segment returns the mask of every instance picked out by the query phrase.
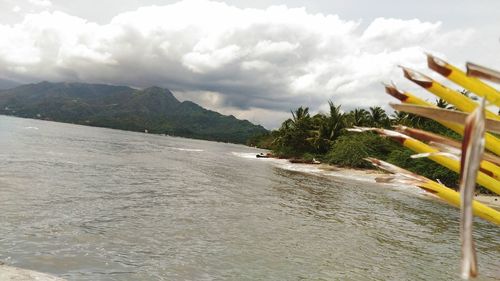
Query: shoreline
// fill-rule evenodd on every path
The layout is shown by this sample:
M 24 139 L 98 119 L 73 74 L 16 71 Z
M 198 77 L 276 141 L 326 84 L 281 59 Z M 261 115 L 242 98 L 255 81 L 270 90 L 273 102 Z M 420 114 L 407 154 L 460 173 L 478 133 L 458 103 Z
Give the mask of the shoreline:
M 308 163 L 295 163 L 286 158 L 276 158 L 271 156 L 266 159 L 272 159 L 278 162 L 286 161 L 286 164 L 282 167 L 290 170 L 304 172 L 304 173 L 335 177 L 350 178 L 359 181 L 365 181 L 367 180 L 373 183 L 377 183 L 386 186 L 394 186 L 394 185 L 382 182 L 377 182 L 375 177 L 387 175 L 389 174 L 381 170 L 365 168 L 366 169 L 343 167 L 322 163 L 318 164 Z M 474 199 L 500 212 L 500 196 L 496 195 L 483 194 L 475 195 Z M 415 186 L 416 190 L 420 188 Z
M 48 274 L 26 269 L 4 265 L 1 261 L 0 263 L 0 280 L 9 281 L 9 280 L 14 281 L 30 281 L 34 280 L 41 281 L 67 281 L 65 279 Z
M 325 171 L 346 172 L 360 176 L 365 176 L 372 175 L 379 176 L 388 175 L 388 173 L 375 169 L 359 169 L 340 167 L 334 165 L 326 164 L 320 164 L 318 168 Z M 484 204 L 500 212 L 500 196 L 496 195 L 484 194 L 479 194 L 474 196 L 474 200 Z M 387 183 L 373 181 L 380 184 L 387 185 Z M 313 165 L 312 163 L 308 165 Z
M 474 196 L 474 199 L 494 209 L 498 211 L 500 211 L 500 196 L 494 195 L 489 195 L 482 194 Z

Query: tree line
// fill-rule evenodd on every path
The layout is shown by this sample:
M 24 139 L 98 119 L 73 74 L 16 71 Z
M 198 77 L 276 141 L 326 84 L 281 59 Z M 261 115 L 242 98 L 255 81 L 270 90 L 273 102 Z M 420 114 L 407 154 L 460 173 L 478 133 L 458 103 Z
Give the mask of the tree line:
M 413 152 L 390 140 L 383 138 L 372 132 L 354 133 L 345 130 L 355 126 L 384 128 L 389 129 L 396 124 L 425 130 L 458 139 L 460 136 L 433 120 L 402 112 L 395 112 L 389 115 L 382 107 L 356 108 L 347 112 L 343 111 L 341 106 L 329 101 L 329 113 L 310 114 L 308 107 L 302 106 L 291 112 L 291 117 L 283 122 L 279 128 L 268 133 L 249 139 L 248 145 L 269 149 L 275 157 L 284 158 L 294 158 L 308 161 L 315 159 L 322 162 L 350 168 L 369 168 L 370 164 L 362 159 L 370 156 L 384 160 L 432 179 L 438 179 L 450 187 L 456 187 L 458 182 L 458 176 L 445 168 L 425 158 L 411 159 Z M 435 102 L 437 106 L 444 108 L 451 108 L 446 102 L 440 99 Z

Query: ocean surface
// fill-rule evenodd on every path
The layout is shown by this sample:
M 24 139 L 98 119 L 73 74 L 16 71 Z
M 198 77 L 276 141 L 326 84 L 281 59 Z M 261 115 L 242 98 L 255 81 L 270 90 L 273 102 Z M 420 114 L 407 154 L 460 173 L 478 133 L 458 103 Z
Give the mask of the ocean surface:
M 321 173 L 306 165 L 288 165 L 285 161 L 254 158 L 259 151 L 245 146 L 43 121 L 0 116 L 0 261 L 10 265 L 46 272 L 72 280 L 459 280 L 459 211 L 425 195 L 412 187 L 386 186 L 374 183 L 372 177 L 346 172 Z M 478 252 L 480 280 L 500 280 L 500 228 L 477 218 L 474 233 Z

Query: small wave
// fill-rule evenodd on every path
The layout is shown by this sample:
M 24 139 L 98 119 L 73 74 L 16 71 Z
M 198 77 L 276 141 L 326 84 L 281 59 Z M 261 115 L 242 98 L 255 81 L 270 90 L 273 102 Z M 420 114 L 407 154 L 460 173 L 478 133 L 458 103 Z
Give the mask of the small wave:
M 172 147 L 171 149 L 177 150 L 180 151 L 197 152 L 202 152 L 205 150 L 201 149 L 197 149 L 183 148 Z
M 244 158 L 248 158 L 257 159 L 256 155 L 259 153 L 252 152 L 254 153 L 240 152 L 230 152 L 234 155 L 238 157 Z
M 377 177 L 381 176 L 381 174 L 373 174 L 369 172 L 354 170 L 348 170 L 330 171 L 324 170 L 320 168 L 316 165 L 302 164 L 293 164 L 288 162 L 286 163 L 277 163 L 277 166 L 283 169 L 317 175 L 330 177 L 353 181 L 370 183 L 389 188 L 396 190 L 404 191 L 416 194 L 426 194 L 428 193 L 419 188 L 415 186 L 409 185 L 405 185 L 389 183 L 378 183 L 376 180 Z
M 237 152 L 232 152 L 233 155 L 244 158 L 253 159 L 260 161 L 266 161 L 271 162 L 275 166 L 282 169 L 297 172 L 305 173 L 315 175 L 324 176 L 348 180 L 378 184 L 390 188 L 398 190 L 404 190 L 416 193 L 417 194 L 425 194 L 425 192 L 418 188 L 413 186 L 404 186 L 396 184 L 384 183 L 377 183 L 375 178 L 381 175 L 362 171 L 341 169 L 337 171 L 333 171 L 322 169 L 317 165 L 304 164 L 290 163 L 287 159 L 265 158 L 256 158 L 257 153 Z
M 283 169 L 293 171 L 306 173 L 317 174 L 326 175 L 325 171 L 319 170 L 316 166 L 312 165 L 304 164 L 299 164 L 291 163 L 287 160 L 282 160 L 276 159 L 280 161 L 275 162 L 278 166 L 279 167 Z
M 413 185 L 408 184 L 394 183 L 377 183 L 380 185 L 390 188 L 394 190 L 406 192 L 411 193 L 417 195 L 423 195 L 427 196 L 428 195 L 431 197 L 435 197 L 435 195 Z
M 39 130 L 39 128 L 37 127 L 27 126 L 29 127 L 24 127 L 24 129 L 28 129 Z
M 406 192 L 411 193 L 417 195 L 427 196 L 431 194 L 415 186 L 411 185 L 405 185 L 389 183 L 378 183 L 375 179 L 382 174 L 374 174 L 367 172 L 355 170 L 350 170 L 328 171 L 324 170 L 320 168 L 316 165 L 302 164 L 294 164 L 290 163 L 286 160 L 283 160 L 287 162 L 276 162 L 277 166 L 280 168 L 287 170 L 305 173 L 316 175 L 336 178 L 353 181 L 370 183 L 387 188 Z M 277 160 L 278 161 L 284 161 L 282 160 Z

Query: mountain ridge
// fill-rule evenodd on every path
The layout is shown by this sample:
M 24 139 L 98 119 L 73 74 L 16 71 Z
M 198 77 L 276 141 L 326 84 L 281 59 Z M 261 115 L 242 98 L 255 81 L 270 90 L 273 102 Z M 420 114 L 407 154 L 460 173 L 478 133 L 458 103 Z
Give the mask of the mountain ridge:
M 2 78 L 0 78 L 0 90 L 13 88 L 18 86 L 21 85 L 21 84 L 15 81 Z
M 241 120 L 206 109 L 191 101 L 180 102 L 170 90 L 155 86 L 150 87 L 140 90 L 125 86 L 120 86 L 100 84 L 58 82 L 60 83 L 43 82 L 28 84 L 5 90 L 0 90 L 0 114 L 93 126 L 154 133 L 172 135 L 191 138 L 238 143 L 244 143 L 253 136 L 267 132 L 265 128 L 259 125 L 255 125 L 247 120 Z

